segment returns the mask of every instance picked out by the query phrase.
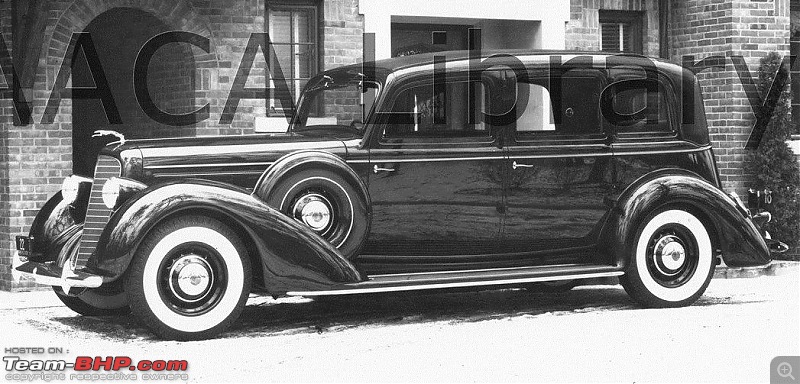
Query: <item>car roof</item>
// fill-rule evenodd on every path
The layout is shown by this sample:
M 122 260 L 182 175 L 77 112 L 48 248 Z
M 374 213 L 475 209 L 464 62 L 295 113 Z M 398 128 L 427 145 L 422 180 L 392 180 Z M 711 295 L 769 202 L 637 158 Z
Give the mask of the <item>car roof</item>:
M 447 51 L 424 53 L 387 59 L 378 60 L 372 63 L 347 65 L 325 72 L 337 72 L 341 71 L 350 72 L 356 71 L 361 72 L 366 67 L 374 68 L 376 73 L 386 75 L 393 72 L 425 66 L 433 64 L 436 57 L 445 57 L 448 62 L 470 59 L 473 52 L 466 50 L 459 51 Z M 683 71 L 682 67 L 667 60 L 634 54 L 622 53 L 614 53 L 591 51 L 549 50 L 531 50 L 483 50 L 479 52 L 481 59 L 499 55 L 522 57 L 523 56 L 551 56 L 558 55 L 581 56 L 626 57 L 633 59 L 647 59 L 659 64 L 659 69 L 679 74 Z

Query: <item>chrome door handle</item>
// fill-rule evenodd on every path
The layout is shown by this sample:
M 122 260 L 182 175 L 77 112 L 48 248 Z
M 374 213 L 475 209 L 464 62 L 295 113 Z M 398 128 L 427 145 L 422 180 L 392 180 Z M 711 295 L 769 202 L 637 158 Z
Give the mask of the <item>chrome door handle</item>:
M 515 170 L 519 168 L 533 168 L 534 166 L 535 165 L 523 164 L 517 163 L 515 160 L 512 164 L 512 168 Z
M 377 165 L 374 165 L 373 170 L 373 172 L 377 174 L 379 172 L 393 172 L 396 170 L 393 168 L 382 168 Z

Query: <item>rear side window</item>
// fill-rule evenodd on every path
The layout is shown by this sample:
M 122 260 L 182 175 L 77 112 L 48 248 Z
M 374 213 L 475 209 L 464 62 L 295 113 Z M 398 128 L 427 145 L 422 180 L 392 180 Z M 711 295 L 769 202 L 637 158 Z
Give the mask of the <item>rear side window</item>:
M 641 86 L 635 87 L 626 87 L 621 90 L 613 92 L 609 103 L 616 117 L 613 121 L 605 120 L 608 124 L 612 125 L 617 133 L 673 133 L 668 93 L 660 82 L 654 87 L 656 92 L 648 92 L 646 80 L 633 80 Z

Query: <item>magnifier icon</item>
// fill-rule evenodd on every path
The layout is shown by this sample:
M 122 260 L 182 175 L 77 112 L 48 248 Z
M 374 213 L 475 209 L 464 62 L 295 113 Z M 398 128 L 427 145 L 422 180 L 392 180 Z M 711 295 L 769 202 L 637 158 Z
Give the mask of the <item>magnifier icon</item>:
M 776 369 L 779 376 L 783 378 L 791 378 L 792 380 L 796 380 L 792 373 L 793 368 L 792 367 L 788 362 L 781 362 L 777 367 Z

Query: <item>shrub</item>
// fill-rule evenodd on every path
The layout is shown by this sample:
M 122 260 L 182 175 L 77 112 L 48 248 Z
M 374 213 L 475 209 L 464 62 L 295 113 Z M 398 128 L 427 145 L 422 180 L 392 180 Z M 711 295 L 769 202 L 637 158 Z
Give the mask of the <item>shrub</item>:
M 769 209 L 773 216 L 772 222 L 768 223 L 765 228 L 774 239 L 782 241 L 794 248 L 800 246 L 800 166 L 795 155 L 786 142 L 791 136 L 793 129 L 790 115 L 791 103 L 789 82 L 783 91 L 758 148 L 755 151 L 748 165 L 748 171 L 755 175 L 755 183 L 753 187 L 759 190 L 766 189 L 773 191 L 773 202 Z M 781 65 L 782 59 L 779 54 L 773 52 L 760 60 L 758 87 L 762 95 L 766 95 Z

